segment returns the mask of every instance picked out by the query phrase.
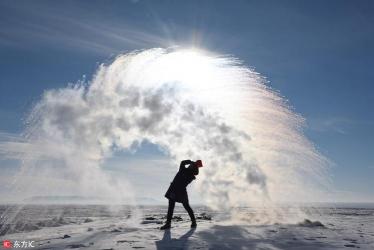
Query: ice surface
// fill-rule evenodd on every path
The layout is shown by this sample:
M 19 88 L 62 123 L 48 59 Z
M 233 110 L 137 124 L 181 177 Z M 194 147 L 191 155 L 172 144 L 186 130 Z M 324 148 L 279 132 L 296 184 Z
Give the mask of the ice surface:
M 224 221 L 225 215 L 221 213 L 211 211 L 204 207 L 193 207 L 197 216 L 198 226 L 196 230 L 190 228 L 190 221 L 188 216 L 181 206 L 177 206 L 175 212 L 171 230 L 162 231 L 157 228 L 163 223 L 167 207 L 163 206 L 149 206 L 139 207 L 137 216 L 129 211 L 137 211 L 127 207 L 109 208 L 105 206 L 83 205 L 31 205 L 19 209 L 15 206 L 0 206 L 2 215 L 6 209 L 8 216 L 10 210 L 17 211 L 11 224 L 7 226 L 0 240 L 34 240 L 35 249 L 348 249 L 352 248 L 369 249 L 374 249 L 374 208 L 336 208 L 328 207 L 307 210 L 308 218 L 298 224 L 275 224 L 263 225 Z M 261 211 L 253 208 L 241 208 L 238 212 L 244 216 Z M 321 223 L 325 226 L 318 226 L 316 221 Z M 139 216 L 140 221 L 133 220 Z

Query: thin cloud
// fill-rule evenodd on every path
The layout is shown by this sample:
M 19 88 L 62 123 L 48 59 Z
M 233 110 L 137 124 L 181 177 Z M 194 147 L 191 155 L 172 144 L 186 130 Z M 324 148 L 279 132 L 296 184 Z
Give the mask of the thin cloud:
M 341 134 L 346 134 L 348 133 L 350 128 L 354 125 L 355 121 L 347 118 L 341 117 L 329 117 L 327 118 L 311 118 L 307 120 L 308 127 L 312 130 L 320 132 L 335 132 Z
M 44 43 L 50 44 L 62 48 L 77 49 L 93 53 L 106 55 L 116 53 L 123 50 L 128 47 L 132 48 L 158 46 L 169 46 L 173 43 L 153 31 L 144 29 L 120 22 L 120 25 L 112 20 L 105 20 L 92 16 L 87 19 L 80 18 L 79 12 L 85 13 L 86 11 L 75 8 L 73 13 L 67 13 L 48 6 L 44 6 L 33 3 L 30 7 L 28 3 L 24 6 L 6 4 L 3 8 L 20 13 L 23 18 L 16 18 L 10 15 L 6 15 L 1 19 L 4 19 L 0 34 L 0 42 L 9 46 L 25 47 L 37 44 Z
M 352 131 L 354 127 L 361 126 L 370 126 L 374 125 L 374 121 L 353 119 L 348 117 L 336 116 L 332 116 L 330 117 L 311 117 L 307 119 L 307 122 L 308 128 L 314 131 L 321 132 L 333 132 L 345 135 L 346 134 L 350 133 L 350 131 Z

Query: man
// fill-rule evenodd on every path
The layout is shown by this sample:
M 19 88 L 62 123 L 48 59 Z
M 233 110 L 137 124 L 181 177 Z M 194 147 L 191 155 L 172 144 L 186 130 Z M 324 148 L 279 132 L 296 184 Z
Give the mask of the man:
M 199 167 L 203 167 L 201 159 L 194 162 L 190 160 L 185 160 L 180 163 L 179 170 L 170 186 L 165 195 L 165 197 L 169 199 L 169 203 L 167 216 L 167 220 L 164 226 L 159 229 L 163 230 L 171 228 L 171 222 L 175 205 L 175 202 L 179 202 L 183 204 L 184 207 L 188 213 L 191 219 L 192 225 L 191 223 L 191 228 L 196 228 L 197 225 L 194 213 L 189 204 L 187 191 L 186 189 L 187 185 L 197 178 L 195 177 L 199 172 Z M 186 165 L 190 165 L 187 167 L 186 169 Z

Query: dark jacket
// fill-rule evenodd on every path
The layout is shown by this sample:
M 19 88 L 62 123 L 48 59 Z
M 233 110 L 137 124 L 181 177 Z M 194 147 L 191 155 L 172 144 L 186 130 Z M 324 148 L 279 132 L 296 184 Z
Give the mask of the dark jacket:
M 199 171 L 198 167 L 194 164 L 196 163 L 189 160 L 185 160 L 180 163 L 180 167 L 178 172 L 174 178 L 170 186 L 165 195 L 166 198 L 173 200 L 176 202 L 180 202 L 183 203 L 188 202 L 188 196 L 186 188 L 195 178 L 195 175 L 198 175 Z M 189 167 L 184 167 L 189 164 Z

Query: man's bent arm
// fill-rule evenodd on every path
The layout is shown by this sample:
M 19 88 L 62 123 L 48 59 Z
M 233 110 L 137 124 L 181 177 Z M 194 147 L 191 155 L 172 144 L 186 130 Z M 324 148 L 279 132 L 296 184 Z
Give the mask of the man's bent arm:
M 182 161 L 181 161 L 179 170 L 180 170 L 186 166 L 187 165 L 192 163 L 192 161 L 190 160 L 184 160 Z

